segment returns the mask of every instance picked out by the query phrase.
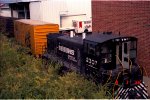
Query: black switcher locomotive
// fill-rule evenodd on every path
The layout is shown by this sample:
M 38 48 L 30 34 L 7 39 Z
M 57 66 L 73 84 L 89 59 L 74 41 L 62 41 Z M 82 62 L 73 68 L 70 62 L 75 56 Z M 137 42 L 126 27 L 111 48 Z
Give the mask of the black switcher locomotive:
M 112 87 L 112 91 L 113 97 L 118 99 L 123 98 L 123 99 L 130 98 L 148 98 L 148 96 L 145 84 L 143 82 L 143 68 L 138 65 L 136 60 L 137 56 L 137 38 L 133 37 L 116 35 L 112 34 L 107 34 L 106 32 L 104 33 L 93 33 L 83 38 L 82 36 L 71 36 L 58 33 L 53 34 L 49 34 L 47 37 L 47 53 L 44 54 L 43 57 L 49 59 L 54 59 L 58 61 L 63 63 L 63 67 L 64 66 L 75 71 L 80 73 L 97 83 L 103 83 L 101 84 L 109 83 L 109 86 Z

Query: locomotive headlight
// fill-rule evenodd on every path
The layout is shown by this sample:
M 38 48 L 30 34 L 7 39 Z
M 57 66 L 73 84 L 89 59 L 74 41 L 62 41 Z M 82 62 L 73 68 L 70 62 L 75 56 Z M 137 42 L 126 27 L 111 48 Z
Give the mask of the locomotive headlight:
M 120 39 L 116 39 L 114 40 L 118 42 L 119 40 Z

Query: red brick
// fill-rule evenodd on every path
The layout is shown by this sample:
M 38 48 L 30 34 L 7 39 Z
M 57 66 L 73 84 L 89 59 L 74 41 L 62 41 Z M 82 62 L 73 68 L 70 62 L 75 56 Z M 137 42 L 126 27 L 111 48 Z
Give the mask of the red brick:
M 93 28 L 93 32 L 97 32 L 100 31 L 100 32 L 109 31 L 116 32 L 118 35 L 119 31 L 122 35 L 134 36 L 138 38 L 138 60 L 140 65 L 144 67 L 145 65 L 150 77 L 150 1 L 95 1 L 93 0 L 92 3 L 92 14 Z

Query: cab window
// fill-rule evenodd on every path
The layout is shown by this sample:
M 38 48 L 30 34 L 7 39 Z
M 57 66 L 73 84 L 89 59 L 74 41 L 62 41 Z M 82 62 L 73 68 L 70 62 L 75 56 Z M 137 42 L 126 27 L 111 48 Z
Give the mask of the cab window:
M 105 46 L 101 48 L 101 55 L 102 59 L 101 63 L 104 63 L 102 64 L 107 63 L 113 62 L 112 61 L 112 50 L 109 48 Z
M 89 44 L 88 53 L 88 54 L 95 55 L 95 45 Z

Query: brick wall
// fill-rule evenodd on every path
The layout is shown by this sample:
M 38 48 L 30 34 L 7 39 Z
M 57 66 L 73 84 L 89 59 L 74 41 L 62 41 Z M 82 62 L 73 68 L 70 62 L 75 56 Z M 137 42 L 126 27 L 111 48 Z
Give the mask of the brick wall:
M 138 38 L 138 60 L 140 65 L 146 67 L 146 69 L 150 77 L 150 1 L 97 1 L 93 0 L 92 3 L 92 14 L 93 28 L 93 32 L 98 32 L 111 31 L 115 33 L 119 33 L 119 32 L 123 35 L 125 35 L 134 36 Z

